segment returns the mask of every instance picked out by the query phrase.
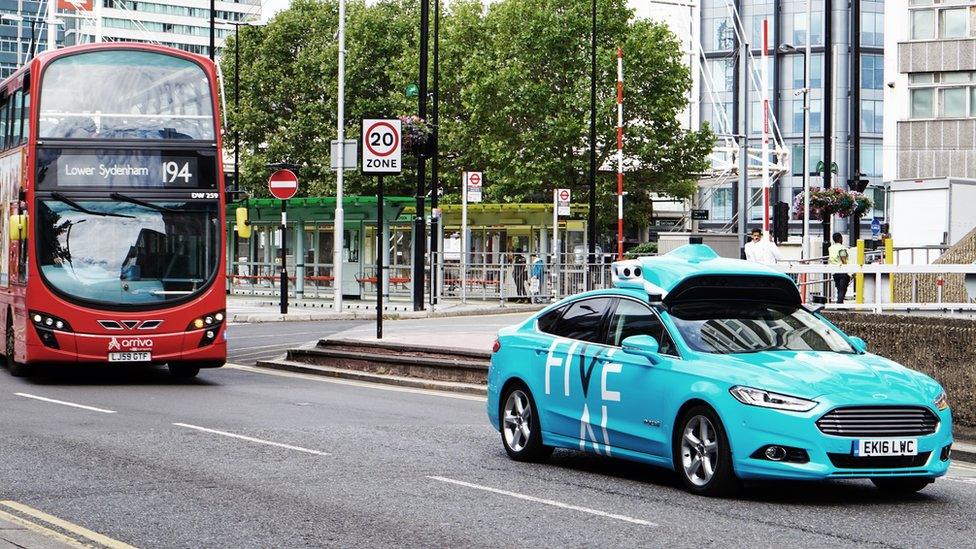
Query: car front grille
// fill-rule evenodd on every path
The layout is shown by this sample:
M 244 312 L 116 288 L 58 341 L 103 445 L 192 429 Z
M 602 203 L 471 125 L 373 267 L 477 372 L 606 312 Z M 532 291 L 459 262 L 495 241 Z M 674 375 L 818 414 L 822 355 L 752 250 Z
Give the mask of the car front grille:
M 938 419 L 929 409 L 922 407 L 898 407 L 872 406 L 870 407 L 848 407 L 835 409 L 822 416 L 816 423 L 819 429 L 825 434 L 838 436 L 859 437 L 919 436 L 929 435 L 937 431 Z
M 847 469 L 877 469 L 922 467 L 927 463 L 931 452 L 922 452 L 915 456 L 883 456 L 863 457 L 853 456 L 849 454 L 832 453 L 828 453 L 828 457 L 835 467 Z

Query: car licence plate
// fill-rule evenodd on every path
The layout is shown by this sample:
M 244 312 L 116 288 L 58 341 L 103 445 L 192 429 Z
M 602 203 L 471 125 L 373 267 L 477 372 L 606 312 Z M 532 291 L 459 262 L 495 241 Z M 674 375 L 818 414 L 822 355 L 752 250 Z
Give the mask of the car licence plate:
M 146 362 L 151 361 L 151 352 L 134 352 L 130 351 L 128 352 L 110 352 L 108 355 L 109 362 Z
M 914 456 L 918 454 L 917 439 L 858 439 L 853 442 L 852 447 L 852 454 L 855 456 Z

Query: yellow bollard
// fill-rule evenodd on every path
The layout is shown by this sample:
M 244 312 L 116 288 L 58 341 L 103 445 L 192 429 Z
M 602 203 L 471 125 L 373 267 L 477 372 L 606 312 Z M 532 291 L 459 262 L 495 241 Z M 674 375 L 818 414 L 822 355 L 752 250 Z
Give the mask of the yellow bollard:
M 863 270 L 861 270 L 855 274 L 855 304 L 864 304 L 864 275 Z M 863 267 L 865 260 L 865 243 L 864 239 L 858 239 L 856 245 L 856 257 L 858 267 Z
M 884 242 L 885 250 L 885 264 L 891 265 L 894 264 L 894 255 L 893 240 L 890 238 L 885 238 Z M 889 303 L 895 303 L 895 277 L 892 273 L 889 277 Z

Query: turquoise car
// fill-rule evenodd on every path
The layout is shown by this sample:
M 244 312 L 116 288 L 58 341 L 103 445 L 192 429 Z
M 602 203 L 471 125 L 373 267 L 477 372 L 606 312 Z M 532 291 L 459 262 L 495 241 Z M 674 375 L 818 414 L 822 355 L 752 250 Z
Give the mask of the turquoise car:
M 689 244 L 662 256 L 614 263 L 614 288 L 575 295 L 554 304 L 520 324 L 502 329 L 495 343 L 488 378 L 487 412 L 510 458 L 521 461 L 544 461 L 556 446 L 673 468 L 689 491 L 709 496 L 733 493 L 744 479 L 810 480 L 868 478 L 880 489 L 904 493 L 918 491 L 948 470 L 952 439 L 952 418 L 944 388 L 928 376 L 866 351 L 865 341 L 848 336 L 815 311 L 804 307 L 793 279 L 763 265 L 721 258 L 705 245 Z

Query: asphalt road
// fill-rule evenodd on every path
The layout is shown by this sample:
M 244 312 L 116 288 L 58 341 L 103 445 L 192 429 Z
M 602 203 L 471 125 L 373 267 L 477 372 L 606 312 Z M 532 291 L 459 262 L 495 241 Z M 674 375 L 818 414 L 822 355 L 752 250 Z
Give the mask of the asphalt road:
M 237 364 L 252 365 L 259 360 L 269 359 L 282 355 L 289 349 L 308 344 L 313 344 L 322 338 L 336 333 L 369 324 L 363 321 L 311 321 L 309 322 L 275 322 L 244 324 L 230 324 L 227 329 L 228 353 L 228 361 Z
M 62 372 L 46 378 L 20 380 L 0 371 L 0 500 L 14 501 L 129 544 L 146 547 L 459 546 L 797 546 L 965 547 L 976 539 L 976 470 L 959 467 L 917 496 L 902 499 L 885 497 L 861 480 L 823 484 L 776 483 L 754 486 L 739 499 L 717 500 L 692 496 L 679 489 L 673 476 L 664 470 L 559 450 L 547 465 L 527 465 L 509 461 L 477 398 L 258 371 L 244 367 L 204 371 L 196 381 L 176 383 L 162 370 Z

